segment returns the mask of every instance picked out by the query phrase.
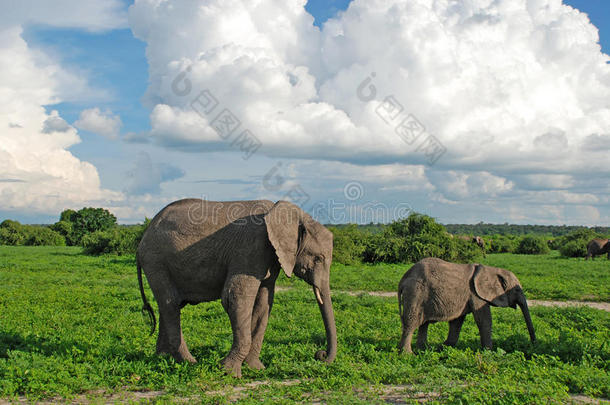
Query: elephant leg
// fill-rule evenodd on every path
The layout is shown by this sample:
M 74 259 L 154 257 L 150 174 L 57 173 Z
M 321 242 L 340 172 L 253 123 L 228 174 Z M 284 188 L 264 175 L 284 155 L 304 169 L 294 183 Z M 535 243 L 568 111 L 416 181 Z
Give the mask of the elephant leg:
M 465 319 L 465 315 L 462 316 L 453 320 L 449 322 L 449 331 L 448 336 L 444 344 L 450 346 L 455 346 L 459 338 L 460 333 L 463 323 Z
M 419 327 L 418 332 L 417 340 L 416 344 L 418 349 L 422 350 L 426 348 L 425 347 L 427 343 L 427 337 L 429 322 L 426 322 Z
M 223 289 L 222 296 L 222 304 L 229 317 L 233 333 L 233 343 L 230 351 L 224 359 L 222 363 L 226 371 L 236 377 L 241 377 L 241 366 L 250 351 L 252 332 L 251 324 L 253 308 L 254 304 L 260 284 L 259 280 L 252 276 L 244 275 L 237 275 L 228 279 Z
M 492 325 L 491 310 L 489 304 L 485 304 L 478 308 L 473 311 L 474 318 L 479 330 L 481 343 L 482 347 L 492 349 Z
M 157 341 L 157 354 L 168 353 L 178 362 L 187 361 L 191 363 L 196 363 L 196 361 L 189 351 L 184 339 L 181 329 L 180 320 L 180 307 L 172 300 L 159 301 L 159 333 Z
M 403 313 L 402 326 L 402 334 L 401 339 L 399 345 L 399 353 L 412 353 L 412 349 L 411 347 L 412 341 L 412 337 L 413 333 L 422 323 L 419 317 L 414 314 L 410 312 Z M 407 305 L 406 308 L 410 308 Z
M 259 358 L 263 340 L 272 306 L 274 297 L 274 284 L 275 280 L 272 282 L 264 282 L 259 289 L 254 306 L 251 321 L 251 344 L 250 351 L 245 359 L 245 363 L 250 367 L 254 369 L 260 370 L 265 368 Z

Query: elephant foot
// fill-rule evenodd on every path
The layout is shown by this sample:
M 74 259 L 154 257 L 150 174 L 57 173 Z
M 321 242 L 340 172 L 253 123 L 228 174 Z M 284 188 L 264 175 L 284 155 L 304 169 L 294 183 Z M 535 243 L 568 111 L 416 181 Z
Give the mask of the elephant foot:
M 182 351 L 178 351 L 178 352 L 168 350 L 164 350 L 160 349 L 162 350 L 157 350 L 157 355 L 164 356 L 171 356 L 176 362 L 180 363 L 185 361 L 190 363 L 193 364 L 197 363 L 197 360 L 192 356 L 188 350 L 186 352 Z
M 228 375 L 232 375 L 233 377 L 240 378 L 242 377 L 241 368 L 241 363 L 231 359 L 226 358 L 222 361 L 222 365 L 226 374 Z
M 248 356 L 245 360 L 245 363 L 252 369 L 258 370 L 262 370 L 266 368 L 265 367 L 258 357 L 251 356 L 253 357 Z

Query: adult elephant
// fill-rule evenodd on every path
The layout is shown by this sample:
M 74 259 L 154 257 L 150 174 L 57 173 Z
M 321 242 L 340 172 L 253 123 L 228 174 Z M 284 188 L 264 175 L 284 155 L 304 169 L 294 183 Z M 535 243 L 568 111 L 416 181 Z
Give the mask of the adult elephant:
M 478 236 L 459 235 L 458 237 L 461 239 L 465 241 L 469 241 L 478 245 L 481 249 L 485 249 L 485 243 L 483 239 L 479 236 Z
M 159 307 L 159 332 L 156 349 L 157 353 L 168 353 L 178 361 L 196 362 L 187 347 L 182 334 L 180 322 L 180 311 L 185 305 L 221 299 L 224 308 L 229 317 L 233 333 L 233 345 L 222 363 L 226 371 L 240 378 L 242 362 L 255 369 L 264 369 L 259 356 L 266 327 L 273 302 L 275 283 L 281 267 L 289 278 L 293 273 L 312 285 L 321 312 L 326 331 L 327 349 L 316 352 L 316 358 L 331 363 L 336 356 L 337 340 L 329 281 L 333 242 L 332 233 L 297 206 L 285 201 L 273 202 L 264 200 L 252 201 L 217 202 L 194 199 L 185 199 L 170 204 L 154 217 L 143 236 L 137 251 L 137 266 L 144 311 L 151 315 L 153 333 L 155 324 L 154 313 L 144 294 L 141 273 L 143 269 Z
M 587 255 L 585 259 L 586 261 L 590 258 L 595 258 L 595 256 L 600 255 L 607 253 L 607 257 L 610 261 L 610 239 L 601 239 L 597 238 L 590 241 L 587 246 Z

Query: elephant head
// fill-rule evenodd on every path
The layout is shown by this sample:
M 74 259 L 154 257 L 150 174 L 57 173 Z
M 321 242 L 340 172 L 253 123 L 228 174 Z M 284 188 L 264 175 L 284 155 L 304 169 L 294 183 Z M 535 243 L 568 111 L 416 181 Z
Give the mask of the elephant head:
M 509 306 L 513 308 L 519 305 L 523 314 L 532 343 L 536 340 L 534 329 L 530 315 L 526 298 L 518 279 L 512 272 L 498 268 L 477 265 L 473 277 L 473 281 L 474 293 L 480 298 L 494 306 L 501 307 L 505 307 Z
M 472 239 L 472 241 L 478 245 L 481 249 L 484 249 L 485 245 L 485 243 L 483 239 L 479 236 L 474 236 Z
M 327 344 L 327 351 L 321 350 L 316 353 L 316 358 L 331 363 L 336 356 L 337 348 L 337 339 L 333 308 L 330 292 L 330 268 L 332 260 L 333 238 L 332 233 L 294 204 L 284 201 L 278 201 L 265 217 L 265 221 L 269 240 L 274 248 L 280 264 L 287 276 L 291 277 L 293 273 L 312 286 L 319 306 L 326 330 Z

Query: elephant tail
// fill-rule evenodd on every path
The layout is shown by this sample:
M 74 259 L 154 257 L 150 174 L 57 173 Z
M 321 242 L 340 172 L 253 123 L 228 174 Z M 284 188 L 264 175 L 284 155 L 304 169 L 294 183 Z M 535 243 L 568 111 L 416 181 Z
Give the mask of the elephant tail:
M 398 299 L 399 313 L 401 321 L 404 327 L 403 313 L 404 311 L 403 307 L 402 292 L 403 294 L 402 288 L 399 288 L 398 293 Z
M 147 300 L 144 289 L 143 285 L 142 274 L 142 269 L 139 261 L 136 255 L 137 267 L 137 273 L 139 285 L 140 292 L 143 303 L 142 312 L 144 316 L 148 315 L 149 322 L 151 326 L 151 330 L 150 335 L 152 335 L 155 331 L 156 324 L 156 320 L 155 315 L 153 309 Z

